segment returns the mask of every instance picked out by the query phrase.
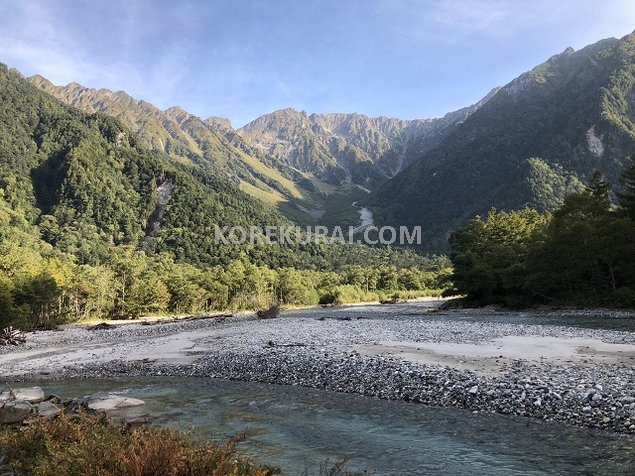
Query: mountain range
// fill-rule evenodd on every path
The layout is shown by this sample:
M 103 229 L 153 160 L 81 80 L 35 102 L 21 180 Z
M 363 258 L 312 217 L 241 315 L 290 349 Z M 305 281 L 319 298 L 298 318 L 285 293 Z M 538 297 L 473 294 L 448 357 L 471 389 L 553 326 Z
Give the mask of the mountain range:
M 235 131 L 229 120 L 220 117 L 199 118 L 178 107 L 172 107 L 164 111 L 143 100 L 136 100 L 124 92 L 90 88 L 74 83 L 57 87 L 39 74 L 28 78 L 31 83 L 60 100 L 87 113 L 100 112 L 118 118 L 142 144 L 165 153 L 182 163 L 197 164 L 224 176 L 249 194 L 276 207 L 292 220 L 306 224 L 327 220 L 334 210 L 345 209 L 353 221 L 358 214 L 351 202 L 361 196 L 358 191 L 370 192 L 432 148 L 488 99 L 492 93 L 475 105 L 450 113 L 440 119 L 404 120 L 383 117 L 372 118 L 359 114 L 310 114 L 287 108 L 260 117 Z
M 615 184 L 629 156 L 635 152 L 635 33 L 620 39 L 606 39 L 577 51 L 569 48 L 500 88 L 496 88 L 476 104 L 435 119 L 406 120 L 341 113 L 312 114 L 288 108 L 264 115 L 236 130 L 224 117 L 200 118 L 175 106 L 164 111 L 142 100 L 136 100 L 124 92 L 90 88 L 74 83 L 58 87 L 38 74 L 27 79 L 33 86 L 88 114 L 100 113 L 117 118 L 135 142 L 166 155 L 174 166 L 208 176 L 231 189 L 237 188 L 268 210 L 272 206 L 296 224 L 354 224 L 358 213 L 353 200 L 371 208 L 377 225 L 421 225 L 425 231 L 424 249 L 445 252 L 450 232 L 475 215 L 492 208 L 515 209 L 530 206 L 542 211 L 557 207 L 568 193 L 581 189 L 597 169 Z

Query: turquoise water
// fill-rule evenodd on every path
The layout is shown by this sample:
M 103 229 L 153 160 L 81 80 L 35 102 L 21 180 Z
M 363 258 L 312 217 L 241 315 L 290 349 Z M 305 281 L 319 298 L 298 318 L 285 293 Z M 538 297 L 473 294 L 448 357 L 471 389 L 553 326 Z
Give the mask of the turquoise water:
M 258 460 L 277 464 L 289 475 L 317 474 L 320 464 L 326 460 L 337 461 L 348 459 L 346 469 L 381 475 L 566 475 L 574 474 L 605 475 L 635 475 L 635 440 L 561 425 L 495 415 L 474 414 L 458 409 L 442 409 L 303 388 L 191 378 L 148 378 L 129 381 L 83 381 L 39 382 L 46 392 L 68 397 L 101 392 L 114 392 L 144 399 L 148 404 L 142 410 L 153 416 L 156 424 L 191 428 L 207 439 L 222 439 L 229 435 L 246 433 L 249 438 L 239 445 L 243 452 L 251 454 Z

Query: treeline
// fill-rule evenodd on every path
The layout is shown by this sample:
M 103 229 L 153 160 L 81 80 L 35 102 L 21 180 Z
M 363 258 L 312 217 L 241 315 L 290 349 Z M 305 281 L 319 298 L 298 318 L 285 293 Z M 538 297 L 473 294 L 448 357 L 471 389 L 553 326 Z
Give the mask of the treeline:
M 222 310 L 252 309 L 266 307 L 273 304 L 296 305 L 361 301 L 382 298 L 399 291 L 416 295 L 434 293 L 447 283 L 449 267 L 425 270 L 413 267 L 400 269 L 393 265 L 363 266 L 346 264 L 338 272 L 281 268 L 277 269 L 251 264 L 246 258 L 230 261 L 228 265 L 203 268 L 177 262 L 167 253 L 149 255 L 129 247 L 113 248 L 109 259 L 102 264 L 79 264 L 51 249 L 46 254 L 5 239 L 0 245 L 0 328 L 10 324 L 25 328 L 49 328 L 59 323 L 89 318 L 127 319 L 146 315 L 204 313 Z
M 478 304 L 496 303 L 511 306 L 521 306 L 544 303 L 589 306 L 593 305 L 629 307 L 635 306 L 635 156 L 621 179 L 620 193 L 616 193 L 619 205 L 613 204 L 611 188 L 597 172 L 586 190 L 569 195 L 562 206 L 551 213 L 542 214 L 530 209 L 507 212 L 492 211 L 485 217 L 477 217 L 451 236 L 454 292 L 465 295 L 468 301 Z

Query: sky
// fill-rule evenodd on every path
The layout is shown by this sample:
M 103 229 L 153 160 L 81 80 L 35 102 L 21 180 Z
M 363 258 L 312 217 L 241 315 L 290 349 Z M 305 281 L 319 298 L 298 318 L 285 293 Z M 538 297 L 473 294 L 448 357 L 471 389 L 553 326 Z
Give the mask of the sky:
M 201 117 L 224 116 L 237 128 L 263 114 L 287 107 L 313 112 L 353 112 L 406 119 L 436 117 L 478 101 L 492 89 L 507 82 L 569 46 L 577 49 L 604 38 L 623 36 L 635 30 L 635 0 L 194 0 L 190 1 L 80 0 L 0 0 L 0 61 L 28 75 L 41 74 L 57 85 L 77 82 L 90 87 L 124 91 L 164 109 L 176 105 Z

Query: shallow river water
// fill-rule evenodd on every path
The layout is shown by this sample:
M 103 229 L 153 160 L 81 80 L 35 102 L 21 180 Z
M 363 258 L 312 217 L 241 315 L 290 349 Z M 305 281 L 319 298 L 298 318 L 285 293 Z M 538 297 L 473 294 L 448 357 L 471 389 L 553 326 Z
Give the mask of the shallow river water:
M 576 429 L 557 424 L 503 416 L 474 414 L 458 409 L 443 409 L 303 388 L 191 378 L 146 378 L 126 381 L 105 381 L 85 380 L 30 382 L 41 385 L 46 392 L 71 397 L 100 392 L 110 392 L 140 398 L 148 402 L 142 411 L 153 416 L 156 424 L 191 428 L 203 437 L 221 439 L 228 435 L 246 433 L 249 439 L 239 445 L 243 452 L 251 454 L 259 461 L 277 464 L 289 475 L 317 474 L 321 463 L 328 459 L 332 462 L 348 459 L 346 469 L 381 475 L 543 475 L 550 474 L 635 475 L 635 440 L 584 429 Z

